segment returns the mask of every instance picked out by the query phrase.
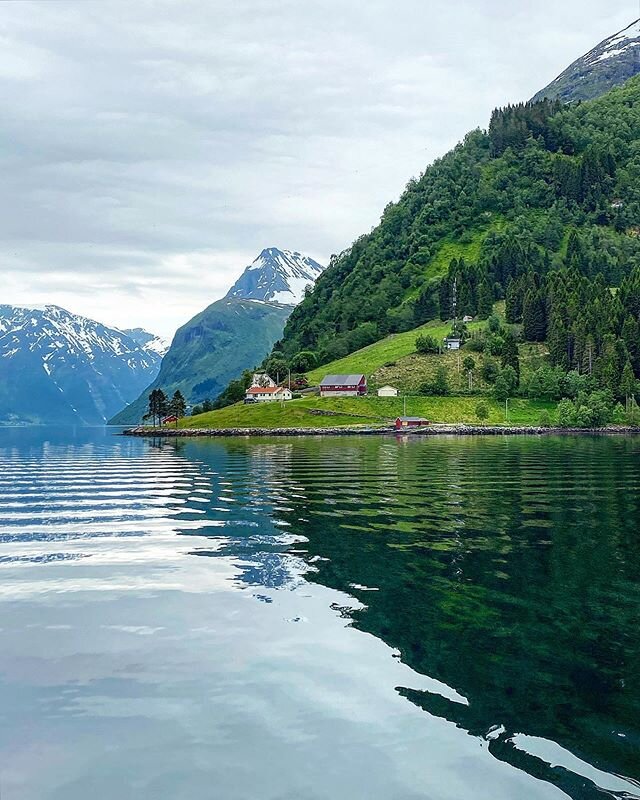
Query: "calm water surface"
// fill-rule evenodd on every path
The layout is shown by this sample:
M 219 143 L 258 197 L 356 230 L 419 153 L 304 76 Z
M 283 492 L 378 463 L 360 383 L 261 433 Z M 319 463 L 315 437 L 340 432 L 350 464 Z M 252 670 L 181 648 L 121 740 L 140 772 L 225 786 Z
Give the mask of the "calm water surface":
M 2 800 L 431 800 L 550 798 L 640 798 L 640 438 L 303 439 L 155 442 L 117 437 L 109 430 L 0 430 L 0 783 Z

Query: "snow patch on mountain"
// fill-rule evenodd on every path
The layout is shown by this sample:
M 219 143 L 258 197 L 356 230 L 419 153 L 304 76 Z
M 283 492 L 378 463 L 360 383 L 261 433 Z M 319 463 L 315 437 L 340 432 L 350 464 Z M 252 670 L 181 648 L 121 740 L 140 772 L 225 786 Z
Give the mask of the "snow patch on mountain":
M 640 47 L 640 18 L 625 29 L 599 44 L 599 45 L 587 54 L 584 58 L 586 64 L 604 61 L 619 56 L 624 53 L 630 48 L 636 48 Z
M 282 250 L 273 247 L 264 249 L 251 265 L 247 268 L 225 296 L 231 298 L 273 302 L 284 305 L 296 305 L 303 299 L 305 288 L 314 285 L 315 281 L 325 268 L 318 262 L 296 251 Z
M 0 394 L 0 422 L 21 419 L 37 421 L 72 421 L 77 412 L 76 421 L 91 424 L 104 422 L 125 403 L 137 396 L 141 388 L 155 378 L 160 366 L 162 346 L 157 337 L 139 328 L 129 333 L 112 328 L 53 305 L 35 308 L 0 304 L 0 382 L 11 390 Z M 51 391 L 64 397 L 52 401 Z
M 160 357 L 164 356 L 169 348 L 169 342 L 162 337 L 154 335 L 142 328 L 134 328 L 132 329 L 124 329 L 122 333 L 125 333 L 147 352 L 158 354 Z
M 599 96 L 614 87 L 619 85 L 640 72 L 640 18 L 623 30 L 607 38 L 583 56 L 572 63 L 566 70 L 532 99 L 539 100 L 544 97 L 561 99 L 566 102 L 591 99 Z

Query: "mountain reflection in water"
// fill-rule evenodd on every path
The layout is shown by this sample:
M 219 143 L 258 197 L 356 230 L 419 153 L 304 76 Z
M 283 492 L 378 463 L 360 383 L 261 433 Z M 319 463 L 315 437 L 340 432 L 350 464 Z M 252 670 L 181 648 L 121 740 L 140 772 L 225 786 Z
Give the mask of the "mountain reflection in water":
M 633 438 L 349 438 L 192 440 L 175 442 L 122 439 L 106 431 L 32 430 L 0 431 L 0 765 L 3 797 L 31 800 L 225 798 L 374 800 L 640 797 L 640 543 L 637 490 L 640 483 L 640 440 Z

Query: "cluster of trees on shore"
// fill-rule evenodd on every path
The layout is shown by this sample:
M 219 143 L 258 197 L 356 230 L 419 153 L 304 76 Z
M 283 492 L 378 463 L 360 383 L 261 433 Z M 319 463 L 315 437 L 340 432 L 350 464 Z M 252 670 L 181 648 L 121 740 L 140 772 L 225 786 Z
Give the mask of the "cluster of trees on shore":
M 170 399 L 161 388 L 157 388 L 152 390 L 149 395 L 147 411 L 143 417 L 144 420 L 151 420 L 154 426 L 161 425 L 168 416 L 175 417 L 177 425 L 177 420 L 185 416 L 186 410 L 186 402 L 184 397 L 180 391 L 176 390 Z

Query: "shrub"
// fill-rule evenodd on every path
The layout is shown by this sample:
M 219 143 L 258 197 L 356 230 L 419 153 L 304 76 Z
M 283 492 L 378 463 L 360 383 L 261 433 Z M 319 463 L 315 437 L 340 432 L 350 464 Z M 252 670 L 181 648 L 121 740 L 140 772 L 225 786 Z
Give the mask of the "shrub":
M 549 428 L 552 424 L 551 417 L 548 411 L 544 410 L 541 414 L 539 420 L 539 426 L 545 428 Z
M 621 403 L 617 403 L 613 411 L 612 420 L 616 424 L 621 425 L 627 423 L 627 416 L 624 408 Z
M 497 365 L 494 361 L 488 359 L 484 361 L 484 362 L 481 368 L 480 373 L 483 380 L 487 383 L 491 384 L 495 382 L 497 378 L 499 373 L 499 369 Z
M 497 400 L 504 401 L 513 395 L 517 387 L 518 381 L 516 371 L 510 366 L 505 366 L 500 372 L 494 384 L 494 395 Z
M 475 412 L 476 417 L 479 421 L 483 422 L 488 419 L 489 415 L 489 411 L 487 405 L 481 402 L 476 405 Z
M 557 423 L 560 427 L 565 428 L 573 427 L 575 424 L 575 410 L 572 401 L 565 397 L 558 405 L 557 412 Z
M 418 353 L 426 355 L 427 354 L 434 354 L 440 352 L 440 346 L 438 341 L 432 336 L 421 334 L 416 339 L 415 346 Z
M 465 346 L 467 350 L 480 353 L 485 350 L 485 339 L 480 336 L 474 336 L 466 342 Z
M 442 366 L 437 370 L 434 380 L 426 382 L 420 387 L 420 393 L 427 396 L 445 396 L 449 394 L 449 388 L 446 369 Z

